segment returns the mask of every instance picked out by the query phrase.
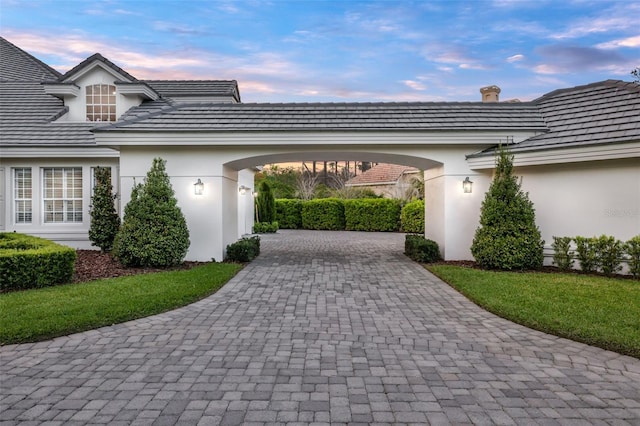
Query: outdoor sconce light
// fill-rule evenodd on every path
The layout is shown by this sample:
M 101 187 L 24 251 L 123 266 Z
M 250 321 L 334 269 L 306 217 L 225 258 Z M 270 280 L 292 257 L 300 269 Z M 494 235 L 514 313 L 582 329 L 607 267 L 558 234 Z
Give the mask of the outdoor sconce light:
M 463 186 L 463 192 L 466 193 L 472 193 L 472 186 L 473 182 L 471 181 L 470 181 L 469 177 L 466 177 L 462 184 Z
M 251 188 L 247 187 L 243 185 L 242 184 L 239 188 L 239 193 L 242 195 L 246 195 L 248 191 L 250 191 Z
M 204 188 L 204 184 L 199 177 L 197 181 L 194 185 L 194 191 L 195 195 L 202 195 L 203 193 Z

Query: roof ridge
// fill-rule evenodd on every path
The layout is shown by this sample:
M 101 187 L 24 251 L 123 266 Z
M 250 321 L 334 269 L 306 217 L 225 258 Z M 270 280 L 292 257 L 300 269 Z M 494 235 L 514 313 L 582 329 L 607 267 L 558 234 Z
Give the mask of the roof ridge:
M 543 101 L 559 95 L 561 94 L 589 88 L 593 88 L 601 86 L 616 86 L 631 90 L 640 92 L 640 84 L 632 82 L 623 81 L 623 80 L 608 79 L 597 82 L 566 88 L 557 89 L 543 95 L 531 101 L 534 104 L 538 104 Z
M 41 70 L 51 74 L 56 78 L 62 75 L 61 73 L 39 59 L 22 49 L 12 43 L 3 37 L 0 36 L 0 44 L 4 45 L 5 48 L 9 48 L 16 53 L 24 57 L 30 61 L 35 63 Z M 41 78 L 41 79 L 37 81 L 44 81 L 47 78 Z M 16 80 L 5 80 L 8 81 L 18 81 Z M 5 81 L 4 76 L 1 80 Z
M 99 53 L 95 53 L 90 56 L 59 77 L 58 81 L 62 82 L 70 76 L 74 74 L 81 69 L 92 63 L 94 61 L 98 61 L 103 63 L 115 71 L 123 75 L 133 81 L 139 81 L 139 80 L 111 61 Z

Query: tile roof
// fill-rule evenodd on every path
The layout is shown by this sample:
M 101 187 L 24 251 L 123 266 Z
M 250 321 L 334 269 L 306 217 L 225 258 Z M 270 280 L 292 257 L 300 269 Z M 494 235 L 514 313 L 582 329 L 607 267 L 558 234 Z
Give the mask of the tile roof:
M 95 146 L 95 139 L 90 130 L 95 127 L 95 123 L 67 123 L 63 122 L 53 123 L 52 121 L 64 114 L 66 110 L 62 100 L 45 93 L 44 87 L 41 83 L 42 79 L 58 78 L 61 74 L 50 69 L 39 61 L 4 40 L 0 39 L 2 58 L 0 72 L 0 143 L 4 146 L 67 146 L 84 145 Z M 8 57 L 12 60 L 11 64 L 6 64 Z M 10 53 L 5 57 L 5 51 Z
M 136 78 L 103 56 L 99 53 L 95 53 L 87 58 L 71 69 L 64 74 L 59 77 L 58 82 L 64 82 L 71 78 L 75 74 L 80 70 L 95 61 L 101 62 L 102 63 L 131 81 L 138 81 Z
M 141 80 L 166 98 L 181 97 L 208 97 L 231 96 L 235 98 L 236 102 L 240 102 L 240 98 L 237 81 L 233 80 Z
M 155 106 L 153 102 L 148 102 L 129 111 L 122 120 L 104 127 L 99 130 L 145 131 L 160 128 L 173 131 L 309 130 L 381 130 L 385 129 L 412 130 L 531 130 L 546 131 L 546 126 L 535 105 L 523 103 L 334 103 L 248 104 L 224 104 L 198 103 Z
M 418 171 L 418 169 L 412 167 L 400 165 L 383 163 L 379 163 L 366 171 L 348 180 L 345 185 L 349 186 L 362 185 L 376 185 L 394 183 L 398 181 L 405 173 L 413 173 Z
M 631 141 L 640 141 L 640 84 L 612 79 L 591 84 L 553 91 L 533 101 L 538 108 L 550 131 L 510 146 L 511 152 L 518 152 L 545 149 L 553 149 L 580 146 L 616 143 Z M 468 157 L 470 158 L 494 154 L 494 148 Z
M 0 81 L 40 81 L 59 78 L 61 74 L 49 66 L 11 43 L 0 36 Z

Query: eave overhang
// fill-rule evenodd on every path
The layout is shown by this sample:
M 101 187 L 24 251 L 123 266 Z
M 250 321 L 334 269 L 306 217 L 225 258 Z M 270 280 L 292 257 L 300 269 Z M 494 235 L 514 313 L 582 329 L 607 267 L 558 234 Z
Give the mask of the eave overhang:
M 636 158 L 640 158 L 640 141 L 629 141 L 631 142 L 587 145 L 559 148 L 543 148 L 520 151 L 516 149 L 510 153 L 514 156 L 513 165 L 518 167 L 592 161 L 621 159 Z M 495 155 L 490 153 L 480 153 L 467 156 L 467 162 L 470 168 L 475 170 L 490 169 L 495 168 Z

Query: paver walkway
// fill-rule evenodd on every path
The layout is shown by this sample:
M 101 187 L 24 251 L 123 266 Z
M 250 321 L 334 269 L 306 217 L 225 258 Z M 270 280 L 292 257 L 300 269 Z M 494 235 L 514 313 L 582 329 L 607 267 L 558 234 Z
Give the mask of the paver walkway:
M 185 424 L 370 424 L 572 424 L 640 425 L 640 361 L 524 328 L 483 311 L 402 254 L 403 235 L 336 232 L 284 231 L 262 237 L 263 254 L 216 294 L 190 306 L 161 315 L 41 343 L 0 347 L 1 424 Z

